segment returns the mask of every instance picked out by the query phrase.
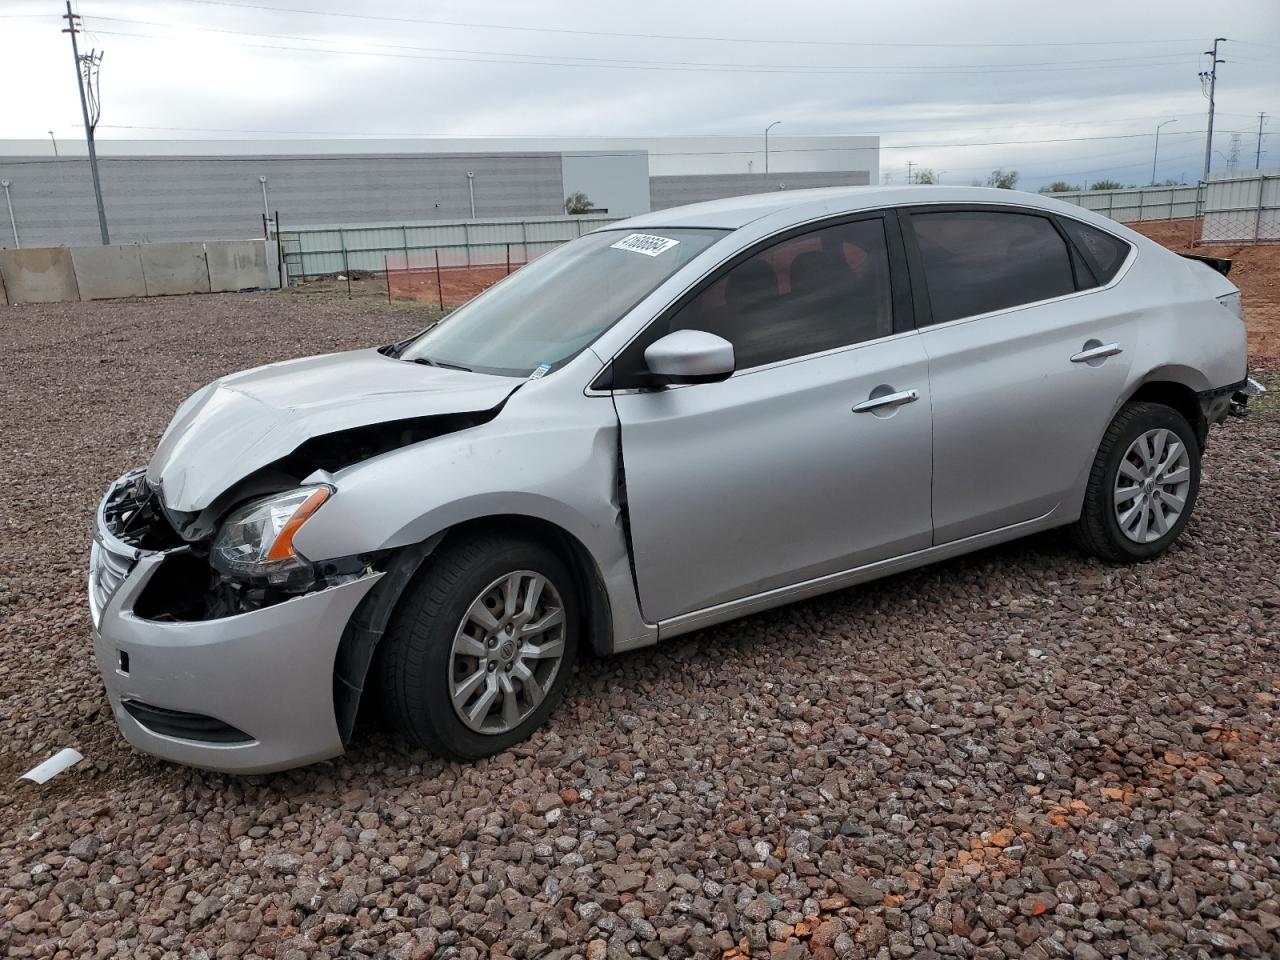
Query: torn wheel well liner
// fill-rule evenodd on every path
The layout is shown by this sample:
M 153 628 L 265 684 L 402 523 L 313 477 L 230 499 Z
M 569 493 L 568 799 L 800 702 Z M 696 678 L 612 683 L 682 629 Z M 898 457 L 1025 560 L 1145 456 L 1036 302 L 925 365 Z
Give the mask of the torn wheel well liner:
M 552 523 L 525 515 L 502 515 L 466 521 L 432 536 L 429 540 L 392 551 L 387 561 L 385 576 L 360 603 L 344 631 L 335 658 L 333 684 L 335 716 L 343 743 L 348 742 L 353 732 L 370 666 L 395 608 L 418 572 L 445 539 L 472 536 L 495 529 L 506 535 L 525 536 L 552 547 L 571 567 L 585 605 L 583 624 L 598 655 L 612 653 L 612 612 L 604 581 L 586 547 L 566 531 Z

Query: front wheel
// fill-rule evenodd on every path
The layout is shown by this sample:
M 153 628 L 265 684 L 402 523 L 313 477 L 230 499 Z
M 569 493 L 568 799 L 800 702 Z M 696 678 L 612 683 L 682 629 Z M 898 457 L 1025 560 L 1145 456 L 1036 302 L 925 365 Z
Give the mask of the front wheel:
M 562 695 L 575 658 L 579 621 L 574 579 L 557 554 L 534 542 L 488 535 L 445 546 L 415 581 L 394 614 L 378 653 L 378 677 L 384 714 L 407 739 L 445 758 L 467 761 L 493 755 L 528 737 L 547 717 Z
M 1192 427 L 1182 415 L 1166 405 L 1138 401 L 1122 407 L 1103 437 L 1090 474 L 1081 517 L 1071 532 L 1081 548 L 1112 562 L 1136 562 L 1160 556 L 1178 539 L 1193 511 L 1200 483 L 1200 448 Z

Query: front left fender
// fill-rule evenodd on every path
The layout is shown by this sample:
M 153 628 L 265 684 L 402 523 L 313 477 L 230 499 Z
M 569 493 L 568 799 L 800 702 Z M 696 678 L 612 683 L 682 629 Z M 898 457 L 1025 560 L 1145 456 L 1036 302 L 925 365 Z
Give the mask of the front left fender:
M 477 427 L 395 450 L 338 472 L 332 477 L 338 492 L 299 530 L 293 543 L 301 554 L 314 562 L 422 543 L 462 523 L 498 516 L 522 516 L 553 525 L 576 539 L 590 555 L 604 583 L 613 617 L 613 648 L 622 649 L 654 640 L 657 632 L 640 615 L 618 500 L 617 424 L 609 398 L 582 398 L 568 410 L 562 403 L 553 412 L 534 402 L 508 406 L 495 420 Z

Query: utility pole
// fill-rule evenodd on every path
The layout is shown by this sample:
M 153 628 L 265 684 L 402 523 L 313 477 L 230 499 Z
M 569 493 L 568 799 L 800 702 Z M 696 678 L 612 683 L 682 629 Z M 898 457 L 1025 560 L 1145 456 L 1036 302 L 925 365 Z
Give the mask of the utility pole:
M 1260 112 L 1259 115 L 1257 142 L 1255 157 L 1255 169 L 1260 169 L 1260 160 L 1262 149 L 1263 126 L 1266 116 L 1265 112 Z
M 91 172 L 95 194 L 102 245 L 110 244 L 104 205 L 103 204 L 94 137 L 99 108 L 95 85 L 102 54 L 91 51 L 83 57 L 78 53 L 77 35 L 79 15 L 72 13 L 71 0 L 66 0 L 66 14 L 61 18 L 67 20 L 69 26 L 61 31 L 70 34 L 81 104 Z M 93 97 L 93 115 L 91 116 L 89 96 Z M 89 96 L 86 95 L 86 79 L 89 86 Z
M 1150 183 L 1154 186 L 1156 182 L 1158 152 L 1160 135 L 1160 131 L 1163 126 L 1178 121 L 1175 119 L 1171 119 L 1162 122 L 1157 125 L 1155 135 L 1155 144 L 1153 154 L 1153 162 L 1151 179 Z
M 1215 37 L 1211 51 L 1204 52 L 1211 57 L 1210 70 L 1199 73 L 1203 88 L 1207 81 L 1207 95 L 1209 102 L 1206 140 L 1202 180 L 1208 181 L 1210 173 L 1215 105 L 1216 81 L 1216 65 L 1226 62 L 1218 58 L 1218 47 L 1221 42 L 1225 42 L 1227 38 Z
M 913 175 L 912 170 L 915 165 L 914 161 L 907 161 L 906 163 L 908 175 L 908 184 L 914 183 Z

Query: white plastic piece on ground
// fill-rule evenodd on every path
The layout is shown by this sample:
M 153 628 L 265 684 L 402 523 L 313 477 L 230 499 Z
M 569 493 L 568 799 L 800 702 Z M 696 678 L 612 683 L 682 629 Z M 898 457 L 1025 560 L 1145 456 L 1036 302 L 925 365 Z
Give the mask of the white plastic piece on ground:
M 65 748 L 23 774 L 20 778 L 32 781 L 37 784 L 43 784 L 80 761 L 83 756 L 73 748 Z

